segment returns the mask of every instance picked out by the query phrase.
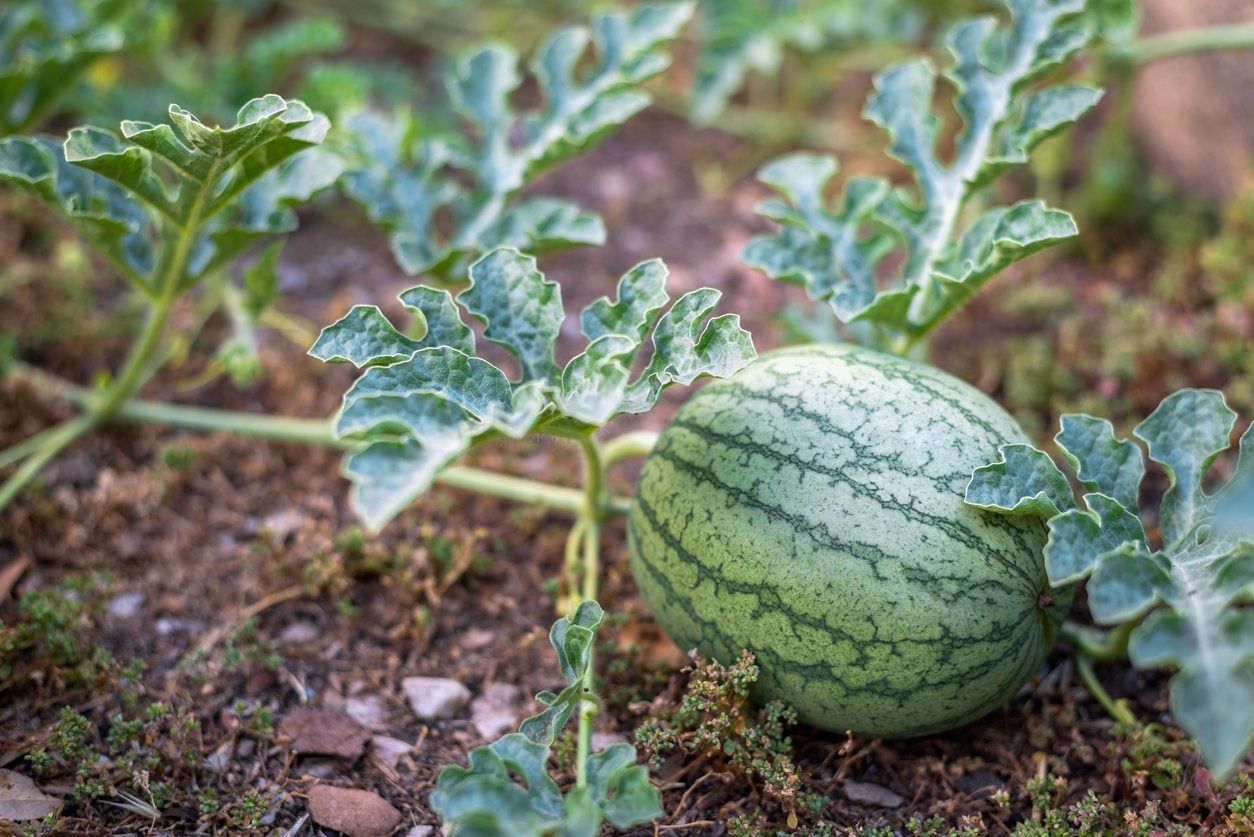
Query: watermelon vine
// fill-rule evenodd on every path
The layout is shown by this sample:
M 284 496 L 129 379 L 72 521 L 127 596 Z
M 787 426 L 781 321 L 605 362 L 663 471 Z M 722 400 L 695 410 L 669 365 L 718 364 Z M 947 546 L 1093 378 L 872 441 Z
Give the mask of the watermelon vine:
M 1141 484 L 1145 474 L 1141 448 L 1131 440 L 1117 439 L 1109 422 L 1086 415 L 1065 415 L 1055 441 L 1084 493 L 1077 502 L 1070 480 L 1047 453 L 1025 444 L 1002 446 L 1000 461 L 975 470 L 966 493 L 968 504 L 1004 514 L 1035 516 L 1049 522 L 1045 558 L 1051 584 L 1065 589 L 1087 579 L 1089 609 L 1096 623 L 1114 627 L 1104 642 L 1082 633 L 1074 634 L 1080 653 L 1115 659 L 1126 654 L 1137 668 L 1171 667 L 1177 670 L 1171 681 L 1172 713 L 1196 741 L 1215 775 L 1222 780 L 1241 762 L 1254 736 L 1254 611 L 1248 606 L 1254 602 L 1254 425 L 1244 433 L 1234 474 L 1224 487 L 1210 493 L 1203 488 L 1210 467 L 1228 445 L 1237 417 L 1217 390 L 1182 390 L 1168 397 L 1134 432 L 1150 458 L 1166 471 L 1171 483 L 1156 514 L 1159 547 L 1155 549 L 1140 512 Z M 1100 684 L 1090 676 L 1090 687 L 1104 697 Z
M 230 286 L 227 270 L 253 247 L 296 229 L 297 218 L 292 208 L 334 182 L 341 170 L 337 159 L 319 149 L 330 122 L 300 102 L 271 94 L 245 103 L 231 127 L 209 127 L 181 107 L 170 105 L 168 125 L 125 120 L 118 133 L 91 126 L 75 128 L 63 145 L 45 137 L 16 137 L 0 142 L 0 180 L 26 190 L 59 214 L 127 281 L 145 307 L 146 318 L 123 365 L 101 390 L 82 399 L 83 414 L 0 453 L 0 462 L 19 466 L 0 488 L 0 508 L 7 504 L 55 455 L 97 423 L 109 421 L 167 361 L 173 351 L 167 324 L 177 303 L 198 285 L 220 294 L 243 294 L 247 316 L 258 317 L 272 296 L 275 250 L 260 260 L 241 292 Z
M 834 156 L 795 153 L 764 166 L 759 178 L 782 195 L 761 204 L 759 213 L 781 224 L 780 231 L 753 239 L 742 255 L 746 263 L 779 280 L 802 285 L 811 298 L 828 304 L 854 341 L 907 355 L 946 318 L 999 272 L 1034 253 L 1077 234 L 1073 217 L 1036 199 L 984 210 L 965 226 L 962 214 L 974 196 L 1009 169 L 1022 164 L 1039 143 L 1076 121 L 1099 101 L 1101 91 L 1080 85 L 1055 85 L 1033 90 L 1032 84 L 1081 50 L 1093 35 L 1084 0 L 1004 0 L 1014 22 L 1001 28 L 991 16 L 971 19 L 956 26 L 947 40 L 954 62 L 945 75 L 955 89 L 955 106 L 964 123 L 951 161 L 941 160 L 937 148 L 941 118 L 931 112 L 937 73 L 925 59 L 912 60 L 879 73 L 863 114 L 889 133 L 891 154 L 911 170 L 917 190 L 894 189 L 882 178 L 856 177 L 847 183 L 837 209 L 827 207 L 824 191 L 839 167 Z M 884 288 L 879 280 L 891 253 L 899 264 Z
M 365 112 L 348 117 L 346 192 L 364 207 L 372 219 L 387 229 L 396 262 L 410 275 L 424 274 L 431 280 L 454 284 L 462 279 L 471 258 L 497 246 L 513 246 L 536 254 L 555 249 L 604 243 L 605 231 L 601 218 L 569 202 L 549 197 L 517 198 L 522 187 L 549 168 L 591 148 L 651 102 L 641 85 L 667 68 L 671 61 L 664 49 L 692 14 L 691 3 L 642 6 L 629 14 L 612 12 L 595 16 L 590 27 L 572 26 L 559 29 L 539 47 L 531 67 L 544 103 L 539 108 L 517 114 L 510 102 L 523 80 L 515 51 L 499 43 L 478 48 L 461 58 L 446 82 L 453 106 L 472 128 L 465 136 L 450 140 L 420 133 L 413 116 Z M 590 73 L 576 72 L 591 44 L 598 59 Z M 441 235 L 443 215 L 449 216 L 451 232 Z
M 598 593 L 601 525 L 615 509 L 605 480 L 610 466 L 635 450 L 632 436 L 601 444 L 597 431 L 617 415 L 647 412 L 671 383 L 688 384 L 703 376 L 728 377 L 755 359 L 754 347 L 735 314 L 709 317 L 721 294 L 709 287 L 686 293 L 668 307 L 667 270 L 659 259 L 639 264 L 621 278 L 616 299 L 602 298 L 582 309 L 578 324 L 588 346 L 560 368 L 554 360 L 555 344 L 565 318 L 560 286 L 544 278 L 534 259 L 511 248 L 497 248 L 470 265 L 468 286 L 457 295 L 421 285 L 402 293 L 401 300 L 421 327 L 399 330 L 375 306 L 359 306 L 325 329 L 310 353 L 329 363 L 350 363 L 365 370 L 345 396 L 335 423 L 337 436 L 357 445 L 345 461 L 345 473 L 353 483 L 352 506 L 367 524 L 377 529 L 424 492 L 443 470 L 480 442 L 540 433 L 576 443 L 584 459 L 583 497 L 568 539 L 565 583 L 572 622 L 555 641 L 569 685 L 560 695 L 542 694 L 538 699 L 550 709 L 523 724 L 522 737 L 509 736 L 473 754 L 470 773 L 451 767 L 442 775 L 436 803 L 448 819 L 470 832 L 506 800 L 519 796 L 529 812 L 516 822 L 544 824 L 564 811 L 544 767 L 547 746 L 578 708 L 577 788 L 564 810 L 576 823 L 564 833 L 597 834 L 601 810 L 614 825 L 627 826 L 653 817 L 657 795 L 642 777 L 622 779 L 652 803 L 632 807 L 644 820 L 604 807 L 604 789 L 589 780 L 608 781 L 635 761 L 634 749 L 588 753 L 595 705 L 586 695 L 592 686 L 591 637 L 601 616 L 594 602 Z M 461 309 L 481 323 L 485 339 L 506 349 L 520 371 L 513 377 L 478 354 L 475 337 L 460 315 Z M 638 376 L 632 372 L 648 338 L 653 353 Z M 525 795 L 508 776 L 510 764 L 528 778 Z M 614 798 L 626 805 L 622 786 Z

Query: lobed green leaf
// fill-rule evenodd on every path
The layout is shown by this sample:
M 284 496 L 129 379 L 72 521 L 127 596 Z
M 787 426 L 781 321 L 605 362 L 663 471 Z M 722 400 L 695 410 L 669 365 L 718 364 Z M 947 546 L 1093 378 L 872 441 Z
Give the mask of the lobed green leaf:
M 689 384 L 700 376 L 729 376 L 756 357 L 751 340 L 733 315 L 709 317 L 720 295 L 708 288 L 686 294 L 666 313 L 666 266 L 656 260 L 639 264 L 618 281 L 618 300 L 598 299 L 582 311 L 579 322 L 590 343 L 559 371 L 553 351 L 565 317 L 559 286 L 545 279 L 534 259 L 507 247 L 487 253 L 470 268 L 470 284 L 455 300 L 448 292 L 419 286 L 400 297 L 422 320 L 426 335 L 418 340 L 392 325 L 376 307 L 360 306 L 322 332 L 310 353 L 326 362 L 350 362 L 366 370 L 344 397 L 336 425 L 340 436 L 387 443 L 350 454 L 345 472 L 353 482 L 353 507 L 372 528 L 382 525 L 428 487 L 440 469 L 477 440 L 495 435 L 516 438 L 554 426 L 589 434 L 619 413 L 647 411 L 669 384 Z M 515 379 L 475 353 L 475 340 L 457 312 L 459 305 L 484 326 L 484 338 L 505 348 L 519 363 Z M 653 355 L 643 372 L 633 382 L 632 371 L 651 330 Z M 402 444 L 408 437 L 422 443 L 416 449 Z M 393 454 L 399 460 L 393 467 L 380 461 Z M 436 408 L 441 400 L 457 409 Z
M 326 134 L 328 122 L 300 103 L 271 94 L 245 103 L 232 127 L 208 127 L 178 105 L 169 106 L 170 125 L 123 121 L 119 135 L 93 126 L 74 128 L 61 148 L 45 138 L 14 138 L 0 143 L 0 179 L 30 191 L 73 224 L 82 235 L 127 278 L 149 295 L 185 291 L 208 274 L 218 271 L 258 243 L 296 228 L 297 220 L 292 208 L 333 183 L 342 171 L 339 159 L 316 148 Z
M 459 283 L 471 258 L 506 245 L 533 253 L 605 242 L 602 219 L 568 202 L 548 197 L 517 199 L 521 189 L 546 169 L 588 150 L 646 106 L 651 99 L 639 86 L 665 69 L 671 61 L 664 50 L 693 12 L 690 3 L 642 6 L 628 13 L 608 12 L 595 17 L 590 27 L 559 28 L 539 47 L 531 66 L 543 102 L 536 110 L 519 113 L 512 102 L 523 79 L 518 57 L 511 48 L 496 44 L 484 46 L 460 58 L 446 83 L 452 104 L 473 130 L 464 141 L 450 142 L 427 136 L 412 116 L 386 117 L 365 112 L 348 121 L 350 169 L 344 181 L 347 193 L 365 207 L 370 217 L 387 228 L 394 255 L 403 270 L 412 275 L 425 273 L 438 282 Z M 584 71 L 589 51 L 598 59 Z M 440 235 L 441 218 L 447 221 L 448 235 Z
M 1087 489 L 1082 506 L 1067 507 L 1060 493 L 1067 481 L 1045 453 L 1023 445 L 1003 448 L 1003 461 L 975 470 L 967 491 L 967 503 L 998 512 L 1035 514 L 1047 519 L 1050 532 L 1045 558 L 1051 584 L 1062 585 L 1088 578 L 1088 601 L 1094 620 L 1103 624 L 1133 623 L 1128 655 L 1137 667 L 1169 666 L 1178 670 L 1171 680 L 1172 708 L 1177 721 L 1195 738 L 1214 775 L 1223 779 L 1241 761 L 1254 735 L 1254 624 L 1249 607 L 1254 597 L 1254 428 L 1243 434 L 1236 471 L 1226 485 L 1211 494 L 1202 488 L 1208 468 L 1227 447 L 1236 416 L 1218 391 L 1182 390 L 1166 398 L 1133 432 L 1146 446 L 1149 457 L 1166 469 L 1171 483 L 1158 511 L 1162 548 L 1153 552 L 1137 511 L 1140 485 L 1145 473 L 1141 450 L 1133 441 L 1116 439 L 1109 423 L 1087 416 L 1065 416 L 1055 440 Z
M 1029 93 L 1032 84 L 1083 46 L 1092 35 L 1083 0 L 1004 0 L 1014 22 L 1000 29 L 992 18 L 976 18 L 956 25 L 947 42 L 954 61 L 946 76 L 958 92 L 954 104 L 964 123 L 951 160 L 942 160 L 937 150 L 940 119 L 932 110 L 938 74 L 925 60 L 910 61 L 880 73 L 863 114 L 888 133 L 890 154 L 912 170 L 915 191 L 891 190 L 884 180 L 859 178 L 849 182 L 838 210 L 825 207 L 824 186 L 837 169 L 834 159 L 797 154 L 766 166 L 759 177 L 785 198 L 766 201 L 758 212 L 782 224 L 780 231 L 752 240 L 743 260 L 774 278 L 803 285 L 812 299 L 829 303 L 843 324 L 870 323 L 872 340 L 896 351 L 906 351 L 996 275 L 1030 255 L 1077 234 L 1072 216 L 1033 200 L 987 211 L 963 230 L 958 222 L 970 197 L 1010 167 L 1024 163 L 1034 146 L 1078 119 L 1097 102 L 1100 92 L 1080 86 L 1055 86 Z M 883 283 L 878 268 L 895 241 L 900 247 L 899 268 Z

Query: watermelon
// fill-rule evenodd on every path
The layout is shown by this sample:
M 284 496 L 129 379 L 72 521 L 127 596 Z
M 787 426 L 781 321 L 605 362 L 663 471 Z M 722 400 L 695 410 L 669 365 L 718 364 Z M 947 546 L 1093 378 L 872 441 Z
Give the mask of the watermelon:
M 877 737 L 909 737 L 947 730 L 983 716 L 1012 697 L 1041 664 L 1068 606 L 1067 596 L 1049 589 L 1042 555 L 1047 530 L 1036 520 L 984 513 L 964 504 L 964 489 L 974 469 L 995 460 L 1001 444 L 1028 441 L 1011 416 L 975 388 L 935 368 L 854 346 L 806 346 L 767 354 L 730 379 L 710 384 L 689 401 L 663 433 L 644 465 L 629 517 L 629 560 L 639 588 L 662 627 L 684 648 L 730 663 L 746 648 L 758 658 L 758 699 L 782 699 L 813 727 Z

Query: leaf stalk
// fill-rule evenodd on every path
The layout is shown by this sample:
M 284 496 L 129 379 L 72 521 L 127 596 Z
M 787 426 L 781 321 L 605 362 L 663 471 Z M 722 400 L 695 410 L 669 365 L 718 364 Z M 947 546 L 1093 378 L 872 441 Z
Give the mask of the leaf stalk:
M 1112 50 L 1118 58 L 1137 67 L 1162 59 L 1180 55 L 1221 50 L 1254 49 L 1254 23 L 1226 24 L 1207 27 L 1199 27 L 1167 32 L 1140 38 L 1125 48 Z

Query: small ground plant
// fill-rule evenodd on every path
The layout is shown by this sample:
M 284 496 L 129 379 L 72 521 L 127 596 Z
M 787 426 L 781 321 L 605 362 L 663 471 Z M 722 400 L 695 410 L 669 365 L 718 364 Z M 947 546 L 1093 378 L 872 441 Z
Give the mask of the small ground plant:
M 535 697 L 546 709 L 523 721 L 519 731 L 470 752 L 468 769 L 451 765 L 440 774 L 431 803 L 455 834 L 515 834 L 526 837 L 560 834 L 569 837 L 596 837 L 606 822 L 621 830 L 658 818 L 662 811 L 657 790 L 649 783 L 646 768 L 637 764 L 635 748 L 625 743 L 615 743 L 596 753 L 590 753 L 586 728 L 588 718 L 596 713 L 599 701 L 593 690 L 592 656 L 598 630 L 605 614 L 595 601 L 583 601 L 571 616 L 556 621 L 549 635 L 567 684 L 561 693 L 543 692 Z M 574 788 L 564 796 L 547 771 L 553 745 L 573 715 L 578 715 L 580 728 Z
M 678 706 L 668 707 L 664 712 L 645 721 L 636 731 L 636 741 L 658 767 L 668 754 L 680 749 L 709 764 L 712 770 L 729 771 L 739 780 L 757 788 L 759 793 L 782 811 L 787 825 L 791 830 L 820 813 L 826 797 L 806 792 L 804 776 L 793 760 L 793 746 L 785 730 L 796 722 L 796 712 L 777 700 L 755 708 L 749 693 L 760 675 L 752 654 L 747 651 L 730 667 L 696 657 L 685 689 Z

